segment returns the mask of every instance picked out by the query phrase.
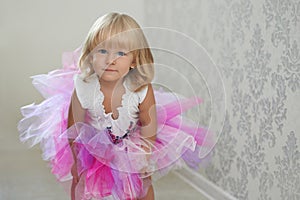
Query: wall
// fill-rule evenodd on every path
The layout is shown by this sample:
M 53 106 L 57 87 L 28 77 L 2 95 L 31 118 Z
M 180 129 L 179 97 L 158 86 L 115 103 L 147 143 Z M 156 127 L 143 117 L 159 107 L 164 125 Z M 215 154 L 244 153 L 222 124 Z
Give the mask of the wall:
M 145 25 L 171 28 L 186 34 L 202 44 L 208 51 L 220 70 L 226 93 L 226 107 L 225 122 L 217 144 L 211 154 L 211 163 L 199 172 L 216 185 L 239 199 L 286 199 L 291 200 L 300 199 L 300 136 L 299 132 L 300 106 L 299 102 L 300 98 L 300 1 L 292 0 L 265 0 L 261 1 L 239 0 L 221 0 L 203 1 L 196 0 L 182 1 L 167 0 L 163 1 L 145 1 Z M 203 112 L 204 117 L 209 118 L 213 116 Z M 188 53 L 197 55 L 197 51 Z M 206 79 L 219 78 L 211 76 Z M 214 127 L 214 122 L 210 125 Z

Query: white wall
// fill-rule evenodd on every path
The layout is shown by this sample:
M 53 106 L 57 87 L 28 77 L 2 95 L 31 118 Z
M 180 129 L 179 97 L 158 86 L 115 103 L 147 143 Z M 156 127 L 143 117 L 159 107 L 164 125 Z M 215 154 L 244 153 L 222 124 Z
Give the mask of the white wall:
M 0 108 L 1 112 L 0 119 L 1 131 L 12 131 L 16 132 L 16 124 L 21 118 L 19 108 L 34 101 L 40 102 L 42 98 L 32 86 L 30 76 L 47 72 L 53 69 L 61 67 L 61 54 L 65 51 L 71 51 L 78 47 L 83 41 L 90 27 L 97 17 L 108 12 L 116 11 L 126 13 L 132 16 L 143 26 L 143 1 L 139 0 L 124 1 L 116 0 L 98 0 L 78 1 L 66 0 L 62 1 L 56 0 L 47 1 L 33 0 L 20 1 L 14 0 L 2 0 L 0 3 L 0 51 L 1 69 L 0 78 L 1 82 L 0 99 Z M 0 138 L 1 142 L 6 139 L 4 134 L 0 134 Z

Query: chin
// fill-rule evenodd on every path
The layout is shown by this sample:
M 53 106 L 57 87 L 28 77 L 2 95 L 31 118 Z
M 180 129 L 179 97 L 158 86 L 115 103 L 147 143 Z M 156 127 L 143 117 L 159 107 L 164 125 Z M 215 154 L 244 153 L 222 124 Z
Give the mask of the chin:
M 120 80 L 120 78 L 116 77 L 110 77 L 112 76 L 102 74 L 102 76 L 99 76 L 101 80 L 109 82 L 114 82 Z

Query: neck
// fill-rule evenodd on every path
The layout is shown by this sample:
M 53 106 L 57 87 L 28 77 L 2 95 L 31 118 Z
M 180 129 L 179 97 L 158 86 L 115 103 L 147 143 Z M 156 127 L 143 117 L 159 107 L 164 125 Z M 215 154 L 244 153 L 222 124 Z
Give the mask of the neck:
M 101 90 L 109 90 L 113 91 L 115 89 L 123 86 L 123 79 L 120 79 L 116 81 L 107 81 L 100 79 L 99 80 L 101 86 Z

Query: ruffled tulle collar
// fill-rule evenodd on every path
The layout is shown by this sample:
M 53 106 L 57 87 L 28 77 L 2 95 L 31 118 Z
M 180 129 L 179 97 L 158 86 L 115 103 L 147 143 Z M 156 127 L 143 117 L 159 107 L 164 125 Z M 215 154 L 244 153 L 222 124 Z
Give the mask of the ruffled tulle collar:
M 109 118 L 112 120 L 116 121 L 120 119 L 120 116 L 125 115 L 127 114 L 128 102 L 128 98 L 132 92 L 128 89 L 126 78 L 123 82 L 123 85 L 125 89 L 125 93 L 122 96 L 121 104 L 118 108 L 117 106 L 118 116 L 115 120 L 113 117 L 113 115 L 112 111 L 110 112 L 106 112 L 103 104 L 104 100 L 104 95 L 102 91 L 101 90 L 101 85 L 99 79 L 99 77 L 95 74 L 94 74 L 89 78 L 94 82 L 95 86 L 95 96 L 96 104 L 101 105 L 99 106 L 100 110 L 100 114 L 101 112 L 105 118 Z

